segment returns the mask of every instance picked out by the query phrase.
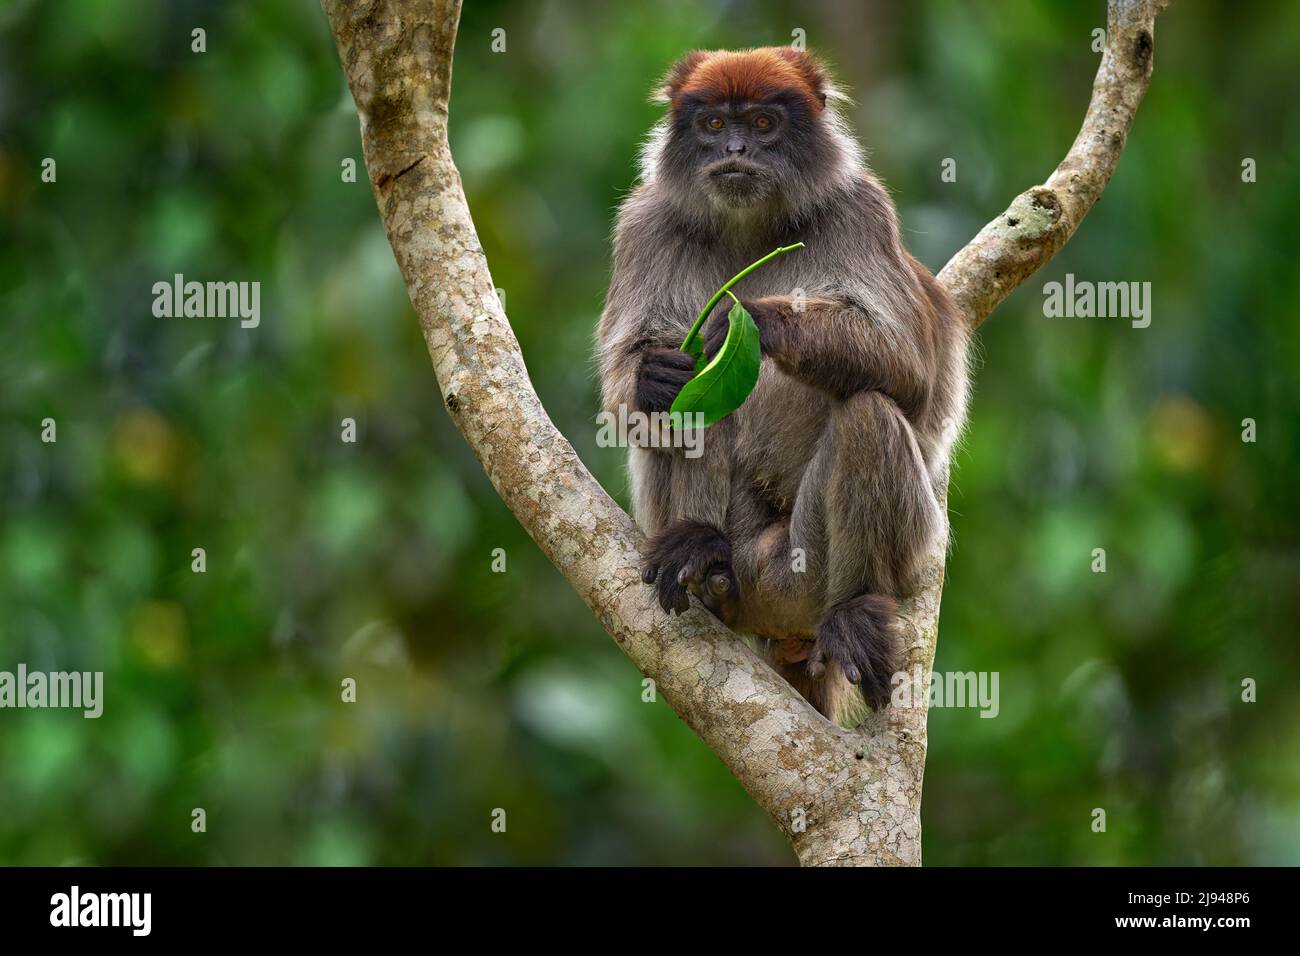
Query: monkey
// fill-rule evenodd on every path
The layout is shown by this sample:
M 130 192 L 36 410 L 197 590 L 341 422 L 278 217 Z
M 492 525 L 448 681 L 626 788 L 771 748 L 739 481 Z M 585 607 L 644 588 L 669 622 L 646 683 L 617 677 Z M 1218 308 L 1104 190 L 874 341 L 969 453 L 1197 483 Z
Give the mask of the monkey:
M 596 336 L 603 408 L 662 414 L 696 371 L 695 360 L 680 347 L 699 310 L 725 281 L 778 245 L 805 244 L 749 275 L 733 290 L 758 327 L 762 359 L 757 384 L 741 408 L 709 427 L 695 459 L 665 442 L 630 446 L 628 465 L 634 517 L 646 536 L 641 574 L 666 612 L 684 613 L 693 597 L 733 631 L 759 640 L 771 665 L 826 717 L 841 722 L 886 705 L 902 651 L 897 602 L 915 590 L 925 555 L 947 544 L 946 487 L 949 457 L 964 422 L 969 390 L 967 325 L 939 283 L 902 245 L 897 210 L 841 114 L 843 96 L 822 59 L 791 47 L 689 52 L 668 71 L 654 98 L 668 107 L 642 149 L 639 182 L 621 204 L 614 224 L 612 276 Z M 728 330 L 726 299 L 701 328 L 705 358 L 714 357 Z

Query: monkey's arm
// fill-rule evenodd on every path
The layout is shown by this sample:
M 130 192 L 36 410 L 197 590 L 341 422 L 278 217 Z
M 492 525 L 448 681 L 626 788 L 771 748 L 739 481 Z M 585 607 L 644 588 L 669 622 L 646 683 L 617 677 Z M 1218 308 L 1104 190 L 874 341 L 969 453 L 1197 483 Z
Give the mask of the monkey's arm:
M 860 303 L 833 297 L 810 297 L 797 300 L 783 295 L 741 301 L 758 325 L 763 353 L 787 374 L 840 400 L 864 391 L 877 390 L 891 397 L 907 414 L 920 410 L 930 398 L 936 361 L 924 330 L 931 324 L 931 316 L 923 314 L 909 319 L 877 315 Z M 726 318 L 715 313 L 706 324 L 704 342 L 706 354 L 713 355 L 726 337 Z
M 644 193 L 635 194 L 621 213 L 615 233 L 613 271 L 604 310 L 597 330 L 603 410 L 616 416 L 623 412 L 657 413 L 667 411 L 679 391 L 694 374 L 693 358 L 677 348 L 684 335 L 669 318 L 664 307 L 671 271 L 656 269 L 656 258 L 636 251 L 659 247 L 652 236 L 645 236 Z
M 623 286 L 616 281 L 611 287 L 611 295 L 599 327 L 599 352 L 603 406 L 606 411 L 617 416 L 620 410 L 653 413 L 667 411 L 680 390 L 694 375 L 694 358 L 678 348 L 682 333 L 641 307 L 626 302 L 627 297 L 621 294 Z

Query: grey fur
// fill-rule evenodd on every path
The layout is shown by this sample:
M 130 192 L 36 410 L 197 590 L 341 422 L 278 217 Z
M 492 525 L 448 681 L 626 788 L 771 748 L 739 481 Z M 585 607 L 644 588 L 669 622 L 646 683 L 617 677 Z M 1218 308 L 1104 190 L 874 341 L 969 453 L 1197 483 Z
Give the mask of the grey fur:
M 948 456 L 964 422 L 968 390 L 966 325 L 930 274 L 902 248 L 894 205 L 831 104 L 816 120 L 816 155 L 824 165 L 796 161 L 776 167 L 777 191 L 758 206 L 731 207 L 716 200 L 698 170 L 674 169 L 660 161 L 673 130 L 668 118 L 653 131 L 643 159 L 643 181 L 621 206 L 615 230 L 613 275 L 598 334 L 604 408 L 635 407 L 641 358 L 645 349 L 678 347 L 702 305 L 725 280 L 776 246 L 803 240 L 807 248 L 785 255 L 743 280 L 736 292 L 773 330 L 777 346 L 764 361 L 757 386 L 744 406 L 705 433 L 702 457 L 688 460 L 680 449 L 632 448 L 629 462 L 635 518 L 651 537 L 681 518 L 714 524 L 731 542 L 741 598 L 733 629 L 767 639 L 812 639 L 831 608 L 859 595 L 905 596 L 913 589 L 920 559 L 947 527 L 941 509 Z M 803 663 L 781 665 L 782 673 L 829 716 L 842 708 L 844 680 L 833 660 L 824 681 L 809 681 Z M 806 572 L 792 571 L 794 548 L 804 549 Z M 798 289 L 807 307 L 795 312 Z

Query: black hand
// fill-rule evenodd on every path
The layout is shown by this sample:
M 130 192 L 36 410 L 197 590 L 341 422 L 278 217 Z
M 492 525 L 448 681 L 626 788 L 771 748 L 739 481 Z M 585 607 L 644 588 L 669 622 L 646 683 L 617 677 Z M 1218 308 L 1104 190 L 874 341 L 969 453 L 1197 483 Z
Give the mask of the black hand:
M 643 581 L 655 586 L 659 605 L 667 612 L 684 613 L 689 605 L 688 595 L 694 594 L 712 614 L 729 625 L 734 622 L 740 599 L 740 587 L 732 565 L 732 551 L 730 543 L 716 527 L 701 522 L 681 520 L 670 525 L 647 541 L 641 572 Z
M 782 318 L 778 309 L 755 300 L 741 300 L 741 304 L 751 315 L 759 331 L 761 352 L 765 356 L 775 353 L 782 328 Z M 711 361 L 725 341 L 730 326 L 728 314 L 734 303 L 728 298 L 718 305 L 706 321 L 701 333 L 702 342 L 706 358 Z
M 695 361 L 693 356 L 674 348 L 650 347 L 643 352 L 638 373 L 636 403 L 639 411 L 651 413 L 667 411 L 683 386 L 695 375 Z

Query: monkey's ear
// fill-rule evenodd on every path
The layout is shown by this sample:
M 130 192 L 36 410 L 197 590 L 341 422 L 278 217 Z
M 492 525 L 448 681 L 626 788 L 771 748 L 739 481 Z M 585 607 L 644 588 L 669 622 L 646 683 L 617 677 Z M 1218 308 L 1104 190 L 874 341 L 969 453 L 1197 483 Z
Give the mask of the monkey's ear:
M 809 90 L 824 108 L 828 100 L 847 101 L 848 97 L 842 93 L 833 80 L 828 68 L 823 61 L 809 52 L 797 50 L 791 47 L 776 47 L 774 52 L 794 67 Z
M 669 71 L 651 96 L 652 102 L 671 103 L 698 67 L 713 54 L 709 51 L 697 50 L 686 53 Z

